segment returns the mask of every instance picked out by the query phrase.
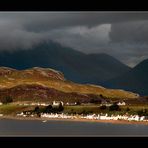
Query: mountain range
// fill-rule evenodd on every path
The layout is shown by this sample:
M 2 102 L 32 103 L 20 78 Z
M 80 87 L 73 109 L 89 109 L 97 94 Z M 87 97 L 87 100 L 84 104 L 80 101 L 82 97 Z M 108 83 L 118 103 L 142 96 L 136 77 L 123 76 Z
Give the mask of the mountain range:
M 147 85 L 148 79 L 148 60 L 145 60 L 133 68 L 131 68 L 121 62 L 115 58 L 109 55 L 104 53 L 96 54 L 86 54 L 73 49 L 68 47 L 63 46 L 57 43 L 52 41 L 48 41 L 40 44 L 29 49 L 17 49 L 12 52 L 8 51 L 0 51 L 0 66 L 10 67 L 15 69 L 22 70 L 29 68 L 36 67 L 51 68 L 62 72 L 68 80 L 78 83 L 87 84 L 85 83 L 101 85 L 105 87 L 111 88 L 122 89 L 135 92 L 141 95 L 148 95 L 148 89 Z
M 63 72 L 66 78 L 75 82 L 82 83 L 87 83 L 100 84 L 103 82 L 116 77 L 130 70 L 130 68 L 111 56 L 103 53 L 101 54 L 87 54 L 74 50 L 73 49 L 68 47 L 64 47 L 57 43 L 51 41 L 49 42 L 43 43 L 37 46 L 30 49 L 19 50 L 19 49 L 16 50 L 12 52 L 4 51 L 5 52 L 0 51 L 0 66 L 4 66 L 13 68 L 21 70 L 24 69 L 34 67 L 42 67 L 47 68 L 49 67 L 60 71 Z

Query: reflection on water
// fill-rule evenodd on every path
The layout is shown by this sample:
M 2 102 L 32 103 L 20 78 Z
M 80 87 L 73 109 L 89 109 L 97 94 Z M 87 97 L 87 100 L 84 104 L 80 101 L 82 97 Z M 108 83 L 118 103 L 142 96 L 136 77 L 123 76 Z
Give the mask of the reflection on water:
M 0 135 L 2 136 L 6 135 L 15 136 L 21 135 L 20 136 L 26 135 L 27 136 L 103 136 L 107 135 L 114 136 L 119 135 L 123 136 L 130 135 L 134 136 L 139 135 L 144 136 L 148 135 L 148 125 L 143 125 L 133 124 L 135 125 L 129 124 L 118 124 L 104 123 L 86 122 L 58 121 L 48 121 L 44 122 L 37 120 L 38 121 L 21 120 L 17 120 L 1 119 L 0 122 Z

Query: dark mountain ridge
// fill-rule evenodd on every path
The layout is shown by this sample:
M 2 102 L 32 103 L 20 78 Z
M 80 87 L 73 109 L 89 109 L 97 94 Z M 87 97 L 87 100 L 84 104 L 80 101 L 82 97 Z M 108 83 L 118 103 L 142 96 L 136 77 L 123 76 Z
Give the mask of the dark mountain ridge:
M 148 95 L 148 85 L 147 87 L 148 83 L 148 59 L 145 60 L 141 62 L 136 66 L 132 69 L 126 73 L 121 75 L 116 78 L 110 80 L 104 83 L 104 86 L 112 88 L 119 88 L 124 89 L 130 91 L 136 92 L 140 94 L 141 95 Z
M 72 49 L 72 48 L 61 46 L 60 44 L 50 41 L 49 42 L 45 42 L 41 44 L 30 49 L 23 49 L 25 50 L 18 49 L 12 52 L 5 51 L 1 51 L 0 54 L 0 66 L 4 66 L 13 68 L 21 70 L 33 67 L 43 67 L 45 68 L 50 67 L 54 69 L 58 70 L 64 73 L 66 78 L 75 82 L 82 83 L 102 84 L 102 82 L 103 82 L 116 77 L 130 70 L 132 68 L 130 68 L 111 56 L 110 56 L 106 54 L 86 54 Z

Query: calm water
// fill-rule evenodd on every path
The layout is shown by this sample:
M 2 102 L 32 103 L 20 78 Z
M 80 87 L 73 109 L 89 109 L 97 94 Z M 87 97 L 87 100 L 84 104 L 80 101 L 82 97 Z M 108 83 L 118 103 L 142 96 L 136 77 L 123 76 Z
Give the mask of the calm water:
M 19 120 L 14 120 L 0 119 L 0 136 L 109 136 L 107 135 L 114 136 L 131 136 L 129 135 L 136 136 L 148 136 L 148 125 L 138 125 L 118 124 L 104 123 L 84 122 L 61 121 L 48 121 L 44 123 L 45 122 L 39 121 Z

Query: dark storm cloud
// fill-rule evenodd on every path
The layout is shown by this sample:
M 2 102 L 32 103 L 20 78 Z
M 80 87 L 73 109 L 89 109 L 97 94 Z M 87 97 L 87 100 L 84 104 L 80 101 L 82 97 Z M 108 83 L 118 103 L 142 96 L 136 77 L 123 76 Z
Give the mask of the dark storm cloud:
M 147 21 L 133 21 L 131 22 L 122 23 L 104 24 L 100 25 L 90 28 L 83 26 L 54 30 L 50 32 L 51 34 L 51 38 L 64 45 L 66 45 L 81 51 L 88 53 L 97 53 L 104 52 L 111 55 L 115 57 L 126 64 L 130 66 L 134 66 L 144 59 L 148 58 L 148 44 L 147 40 L 148 40 L 147 36 L 148 34 Z
M 113 56 L 117 58 L 128 65 L 133 66 L 138 63 L 144 59 L 148 58 L 148 12 L 123 12 L 125 13 L 117 12 L 55 12 L 30 12 L 26 13 L 20 12 L 14 13 L 8 12 L 4 13 L 0 12 L 0 50 L 7 50 L 11 51 L 19 49 L 26 49 L 45 41 L 51 39 L 56 41 L 64 45 L 69 46 L 77 50 L 87 53 L 97 53 L 104 52 Z
M 64 12 L 48 12 L 50 13 L 44 12 L 31 12 L 26 13 L 20 12 L 12 13 L 6 12 L 8 13 L 0 13 L 0 19 L 3 20 L 8 20 L 13 22 L 11 23 L 17 23 L 23 25 L 26 29 L 31 30 L 38 31 L 47 30 L 55 28 L 59 28 L 67 26 L 78 26 L 82 25 L 89 26 L 94 26 L 100 24 L 110 24 L 116 22 L 120 22 L 138 20 L 147 20 L 148 18 L 148 14 L 143 12 L 144 13 L 132 12 L 134 13 L 129 12 L 131 13 L 109 12 Z
M 143 13 L 142 15 L 138 13 L 106 13 L 100 13 L 90 12 L 82 13 L 84 12 L 79 13 L 75 13 L 71 12 L 67 13 L 58 13 L 54 12 L 56 13 L 46 13 L 38 14 L 38 13 L 30 15 L 31 14 L 24 14 L 23 18 L 24 17 L 29 17 L 29 19 L 26 23 L 26 28 L 30 30 L 39 31 L 43 31 L 56 28 L 61 28 L 67 26 L 80 26 L 82 25 L 90 27 L 95 26 L 99 24 L 110 24 L 114 22 L 120 22 L 136 20 L 143 20 L 148 19 L 148 17 L 147 13 Z
M 142 21 L 134 21 L 130 22 L 116 23 L 112 24 L 111 28 L 110 37 L 113 42 L 130 42 L 128 43 L 135 42 L 140 42 L 142 43 L 146 42 L 147 44 L 148 40 L 148 20 L 143 20 L 145 21 L 140 20 Z

